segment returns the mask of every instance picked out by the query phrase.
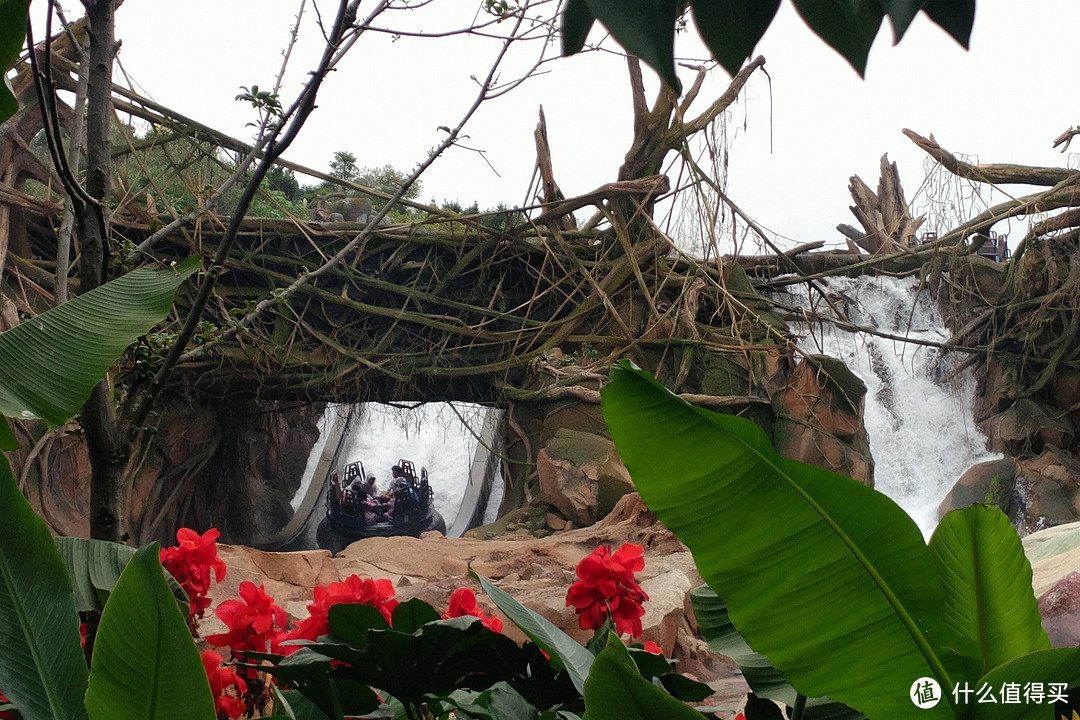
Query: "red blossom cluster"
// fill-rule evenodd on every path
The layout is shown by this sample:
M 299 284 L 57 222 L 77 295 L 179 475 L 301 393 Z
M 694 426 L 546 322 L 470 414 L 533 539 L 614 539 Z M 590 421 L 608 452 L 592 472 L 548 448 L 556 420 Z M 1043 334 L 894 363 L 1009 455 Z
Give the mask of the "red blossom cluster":
M 207 650 L 200 654 L 207 675 L 214 699 L 215 708 L 218 719 L 228 718 L 235 720 L 246 712 L 247 708 L 242 698 L 247 691 L 247 686 L 244 680 L 232 670 L 222 667 L 222 656 L 213 650 Z
M 305 639 L 314 640 L 329 633 L 328 620 L 328 611 L 331 606 L 341 603 L 355 603 L 371 605 L 378 609 L 387 621 L 391 622 L 392 612 L 398 603 L 392 583 L 386 579 L 361 578 L 355 574 L 341 582 L 324 585 L 317 585 L 313 590 L 313 602 L 307 606 L 309 617 L 300 623 L 295 630 L 282 636 L 281 640 Z M 289 654 L 297 649 L 295 646 L 284 646 L 274 651 Z
M 190 604 L 189 619 L 196 621 L 202 617 L 211 602 L 207 596 L 210 587 L 212 570 L 216 581 L 220 582 L 226 573 L 226 565 L 217 555 L 216 539 L 221 535 L 218 530 L 211 528 L 201 535 L 189 528 L 180 528 L 177 533 L 178 546 L 161 549 L 160 555 L 161 564 L 176 580 L 189 596 Z
M 227 632 L 206 636 L 207 643 L 218 647 L 227 646 L 231 649 L 233 658 L 240 658 L 239 653 L 246 651 L 266 652 L 275 648 L 286 631 L 286 614 L 265 591 L 263 585 L 255 586 L 251 581 L 243 581 L 239 587 L 240 598 L 222 602 L 214 612 L 228 628 Z M 253 668 L 245 668 L 245 676 L 250 680 L 254 680 L 257 671 Z
M 601 627 L 609 612 L 618 633 L 639 637 L 642 632 L 641 617 L 645 614 L 642 605 L 649 598 L 638 584 L 634 574 L 644 568 L 643 548 L 637 544 L 626 543 L 613 553 L 609 545 L 601 545 L 579 563 L 576 569 L 578 580 L 569 587 L 566 598 L 566 606 L 573 606 L 578 614 L 579 626 L 584 630 L 594 630 Z
M 447 618 L 470 616 L 479 618 L 484 626 L 496 633 L 502 632 L 503 626 L 502 620 L 496 616 L 486 617 L 483 611 L 478 605 L 475 593 L 470 588 L 459 588 L 452 593 L 449 602 L 449 609 L 442 617 Z

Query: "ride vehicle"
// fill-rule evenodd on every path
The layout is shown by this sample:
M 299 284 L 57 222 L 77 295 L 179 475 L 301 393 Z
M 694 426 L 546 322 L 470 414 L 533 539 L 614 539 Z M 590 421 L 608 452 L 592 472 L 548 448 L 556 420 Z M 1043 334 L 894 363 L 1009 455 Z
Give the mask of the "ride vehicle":
M 368 537 L 403 535 L 417 537 L 423 532 L 434 530 L 445 533 L 446 525 L 444 518 L 435 508 L 427 469 L 422 467 L 418 477 L 412 460 L 401 459 L 392 469 L 392 480 L 389 488 L 380 494 L 376 492 L 374 476 L 369 474 L 360 460 L 347 464 L 341 473 L 332 472 L 326 482 L 326 513 L 317 530 L 316 537 L 319 546 L 337 553 L 353 542 Z

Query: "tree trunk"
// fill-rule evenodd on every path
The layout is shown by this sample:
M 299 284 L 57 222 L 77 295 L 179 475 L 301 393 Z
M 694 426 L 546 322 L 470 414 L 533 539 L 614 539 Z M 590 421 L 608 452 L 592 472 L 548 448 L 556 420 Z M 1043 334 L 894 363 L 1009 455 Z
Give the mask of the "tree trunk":
M 84 0 L 89 26 L 89 69 L 86 104 L 87 159 L 86 190 L 90 197 L 99 203 L 97 207 L 73 197 L 79 228 L 80 248 L 79 275 L 82 291 L 89 291 L 105 282 L 108 253 L 107 217 L 102 203 L 109 189 L 110 165 L 109 125 L 111 116 L 111 81 L 114 51 L 114 24 L 115 0 Z M 123 488 L 122 472 L 127 460 L 128 448 L 118 429 L 110 379 L 108 375 L 93 391 L 80 413 L 80 420 L 89 452 L 91 467 L 89 531 L 92 538 L 120 541 L 124 535 L 121 521 Z

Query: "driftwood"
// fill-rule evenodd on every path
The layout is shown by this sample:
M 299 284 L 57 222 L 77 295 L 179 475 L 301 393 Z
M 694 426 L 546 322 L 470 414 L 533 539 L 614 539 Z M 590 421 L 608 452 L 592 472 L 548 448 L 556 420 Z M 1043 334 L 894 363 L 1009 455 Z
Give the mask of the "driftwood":
M 960 160 L 939 145 L 932 134 L 927 139 L 908 129 L 901 131 L 917 145 L 949 171 L 959 177 L 989 184 L 1025 184 L 1043 186 L 1053 186 L 1079 174 L 1075 171 L 1063 168 L 1025 166 L 1009 164 L 984 164 L 974 165 Z
M 852 244 L 872 254 L 892 254 L 904 248 L 912 248 L 918 244 L 916 233 L 923 221 L 922 217 L 912 219 L 905 199 L 896 164 L 889 162 L 887 154 L 881 158 L 881 173 L 876 194 L 857 176 L 851 176 L 849 187 L 855 205 L 849 207 L 862 226 L 862 232 L 847 224 L 838 225 L 837 229 L 849 239 L 849 247 L 853 250 Z

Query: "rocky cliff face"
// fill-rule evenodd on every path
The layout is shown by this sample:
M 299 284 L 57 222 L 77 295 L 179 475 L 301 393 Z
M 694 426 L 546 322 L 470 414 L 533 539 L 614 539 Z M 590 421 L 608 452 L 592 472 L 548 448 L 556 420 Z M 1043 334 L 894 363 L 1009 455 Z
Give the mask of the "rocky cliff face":
M 153 540 L 173 541 L 178 527 L 218 528 L 230 542 L 249 542 L 256 527 L 281 527 L 292 513 L 289 503 L 302 478 L 308 454 L 318 436 L 317 423 L 323 407 L 248 403 L 219 407 L 207 400 L 172 398 L 163 402 L 156 433 L 149 436 L 134 455 L 127 471 L 129 481 L 124 522 L 133 542 L 141 544 Z M 88 536 L 87 509 L 90 471 L 85 447 L 77 435 L 68 430 L 46 435 L 41 424 L 19 422 L 15 430 L 24 448 L 10 456 L 24 493 L 57 535 Z
M 1003 464 L 975 468 L 960 481 L 941 509 L 962 505 L 961 498 L 976 490 L 977 500 L 995 502 L 1008 513 L 1022 533 L 1080 519 L 1080 369 L 1076 364 L 1080 353 L 1080 311 L 1074 302 L 1080 291 L 1080 256 L 1075 237 L 1029 238 L 1022 252 L 1006 265 L 978 257 L 963 258 L 950 272 L 950 281 L 938 284 L 939 298 L 954 329 L 954 343 L 990 347 L 995 351 L 977 366 L 978 389 L 973 408 L 974 420 L 989 439 L 989 449 L 1013 459 L 1012 472 Z

